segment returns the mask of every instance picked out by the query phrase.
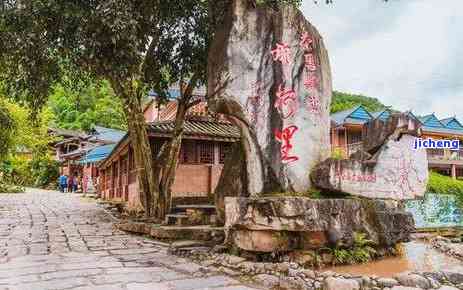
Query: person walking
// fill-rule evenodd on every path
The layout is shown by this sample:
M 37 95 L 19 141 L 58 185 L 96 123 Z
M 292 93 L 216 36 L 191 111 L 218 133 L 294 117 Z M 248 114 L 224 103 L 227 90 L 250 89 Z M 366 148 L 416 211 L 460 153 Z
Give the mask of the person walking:
M 87 193 L 88 191 L 88 175 L 84 175 L 82 181 L 82 185 L 83 193 Z
M 69 176 L 67 183 L 68 192 L 72 193 L 73 191 L 74 176 L 70 175 L 72 176 Z
M 61 176 L 59 178 L 59 183 L 60 191 L 64 193 L 65 191 L 66 193 L 67 185 L 67 176 L 63 174 L 61 174 Z

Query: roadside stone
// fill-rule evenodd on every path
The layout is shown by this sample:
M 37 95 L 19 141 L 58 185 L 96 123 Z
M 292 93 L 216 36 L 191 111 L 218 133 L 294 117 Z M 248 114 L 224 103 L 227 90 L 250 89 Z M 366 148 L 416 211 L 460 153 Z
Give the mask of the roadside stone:
M 419 275 L 415 274 L 400 274 L 395 276 L 395 278 L 401 285 L 411 287 L 418 287 L 423 289 L 427 289 L 431 288 L 431 283 L 425 278 Z
M 356 280 L 348 279 L 336 278 L 332 277 L 328 277 L 324 282 L 324 290 L 360 290 L 360 286 L 358 282 Z
M 315 272 L 309 269 L 304 269 L 300 271 L 306 276 L 306 277 L 311 279 L 315 279 L 316 275 Z
M 379 278 L 377 281 L 378 286 L 381 287 L 393 287 L 399 285 L 399 282 L 396 280 L 392 278 Z
M 445 276 L 452 284 L 457 285 L 463 283 L 463 272 L 456 272 L 444 271 L 443 273 Z M 463 268 L 462 269 L 463 271 Z
M 280 283 L 280 278 L 272 275 L 264 274 L 260 274 L 255 276 L 254 275 L 254 280 L 263 285 L 269 288 L 278 287 Z

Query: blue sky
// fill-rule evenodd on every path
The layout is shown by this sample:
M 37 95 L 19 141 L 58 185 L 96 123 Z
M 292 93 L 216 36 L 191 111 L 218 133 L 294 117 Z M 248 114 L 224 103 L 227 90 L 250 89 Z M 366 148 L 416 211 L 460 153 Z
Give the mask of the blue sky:
M 378 98 L 384 103 L 400 110 L 412 110 L 419 115 L 435 112 L 439 118 L 455 115 L 463 121 L 463 76 L 460 71 L 463 67 L 463 0 L 389 0 L 386 4 L 380 0 L 334 0 L 332 5 L 314 4 L 312 0 L 304 0 L 302 11 L 309 21 L 317 27 L 323 37 L 330 56 L 334 89 L 354 93 L 360 93 Z

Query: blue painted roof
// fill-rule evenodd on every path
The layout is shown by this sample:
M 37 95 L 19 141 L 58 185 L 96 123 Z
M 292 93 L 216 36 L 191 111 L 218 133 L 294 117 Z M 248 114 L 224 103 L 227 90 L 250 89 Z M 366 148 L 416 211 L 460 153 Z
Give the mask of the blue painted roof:
M 370 114 L 376 119 L 379 119 L 383 121 L 387 121 L 391 115 L 391 111 L 389 109 L 385 109 L 385 110 L 374 112 Z
M 331 119 L 337 124 L 347 124 L 345 123 L 354 124 L 361 124 L 365 123 L 374 117 L 361 105 L 357 106 L 357 107 L 350 109 L 338 112 L 331 115 Z
M 94 126 L 93 131 L 92 138 L 91 136 L 90 140 L 92 139 L 99 140 L 112 143 L 116 143 L 120 141 L 124 136 L 126 133 L 125 131 L 109 128 L 107 128 L 99 126 Z
M 445 127 L 433 113 L 425 116 L 419 117 L 418 118 L 423 125 L 427 127 L 444 128 L 446 128 Z
M 440 120 L 443 125 L 447 128 L 458 130 L 463 130 L 463 125 L 455 118 L 457 117 L 449 117 L 451 118 L 447 118 Z
M 94 163 L 105 159 L 112 151 L 115 148 L 116 144 L 108 144 L 110 145 L 105 145 L 96 147 L 88 151 L 79 161 L 79 163 L 83 164 L 90 163 Z
M 441 127 L 443 128 L 438 127 L 422 126 L 422 130 L 426 132 L 432 132 L 437 133 L 450 134 L 454 135 L 455 134 L 459 135 L 463 135 L 463 130 L 458 130 L 449 128 Z

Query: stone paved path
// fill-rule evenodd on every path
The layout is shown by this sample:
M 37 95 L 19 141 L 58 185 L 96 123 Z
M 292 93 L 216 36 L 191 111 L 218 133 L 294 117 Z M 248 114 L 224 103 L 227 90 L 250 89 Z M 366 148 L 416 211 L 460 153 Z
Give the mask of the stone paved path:
M 86 200 L 77 195 L 60 193 L 53 191 L 31 190 L 24 194 L 0 194 L 0 290 L 46 290 L 50 289 L 97 290 L 137 290 L 148 289 L 152 290 L 209 289 L 250 290 L 255 289 L 244 285 L 234 279 L 179 257 L 168 255 L 166 247 L 146 238 L 127 234 L 114 228 L 113 221 L 109 215 L 92 201 Z

